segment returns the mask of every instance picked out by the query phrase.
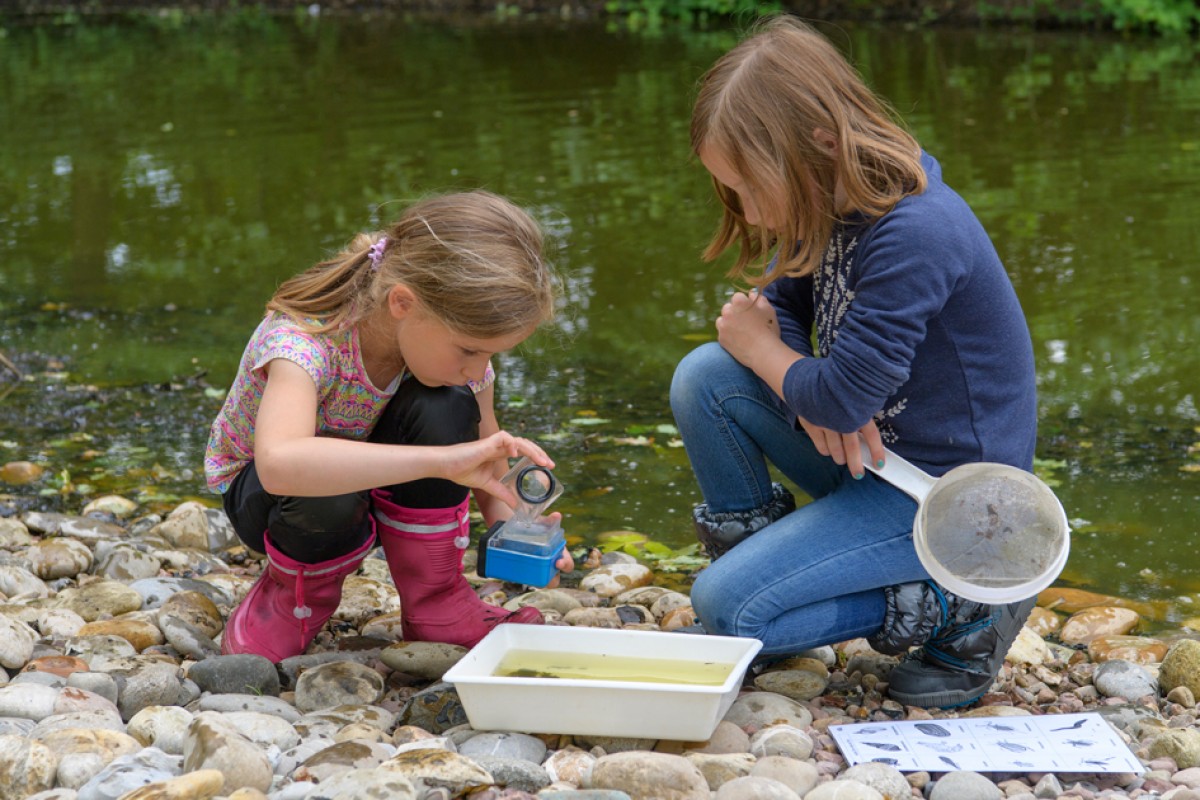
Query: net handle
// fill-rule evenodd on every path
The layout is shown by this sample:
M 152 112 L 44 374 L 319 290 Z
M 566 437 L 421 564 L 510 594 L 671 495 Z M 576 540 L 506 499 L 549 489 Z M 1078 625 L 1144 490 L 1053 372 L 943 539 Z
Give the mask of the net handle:
M 883 468 L 877 466 L 866 442 L 860 438 L 860 445 L 863 464 L 872 472 L 911 497 L 919 504 L 923 502 L 939 479 L 928 474 L 905 459 L 884 447 L 885 456 Z

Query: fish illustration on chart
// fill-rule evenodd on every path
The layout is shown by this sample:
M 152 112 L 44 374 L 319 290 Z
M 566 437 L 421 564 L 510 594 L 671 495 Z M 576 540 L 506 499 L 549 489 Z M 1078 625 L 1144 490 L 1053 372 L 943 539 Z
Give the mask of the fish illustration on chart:
M 1092 747 L 1096 744 L 1093 740 L 1078 739 L 1065 739 L 1065 743 L 1075 747 Z
M 939 737 L 948 737 L 952 735 L 947 729 L 935 723 L 927 722 L 915 723 L 915 729 L 928 736 Z
M 960 768 L 953 760 L 945 756 L 939 756 L 939 759 L 943 762 L 951 766 L 954 770 L 959 770 Z
M 862 742 L 863 745 L 877 749 L 892 752 L 898 752 L 904 749 L 900 746 L 895 744 L 883 742 Z
M 989 722 L 984 725 L 986 727 L 996 731 L 1005 732 L 1012 732 L 1018 729 L 1009 725 L 993 722 Z
M 1109 761 L 1114 757 L 1110 756 L 1102 759 L 1087 759 L 1082 763 L 1100 767 L 1107 767 Z
M 1016 742 L 1002 741 L 998 741 L 994 744 L 1011 752 L 1028 752 L 1033 750 L 1034 748 Z
M 936 752 L 947 753 L 958 752 L 962 750 L 964 746 L 962 743 L 955 743 L 940 741 L 919 741 L 918 744 L 923 747 L 927 748 Z
M 880 763 L 893 766 L 897 766 L 899 764 L 899 760 L 894 758 L 884 757 L 879 757 L 871 759 L 870 763 Z
M 1051 732 L 1073 730 L 1078 730 L 1088 722 L 1086 718 L 1075 721 L 1072 725 L 1064 727 L 1051 729 Z
M 869 726 L 854 727 L 856 728 L 851 732 L 856 736 L 863 735 L 870 735 L 880 733 L 886 730 L 886 728 L 881 726 Z

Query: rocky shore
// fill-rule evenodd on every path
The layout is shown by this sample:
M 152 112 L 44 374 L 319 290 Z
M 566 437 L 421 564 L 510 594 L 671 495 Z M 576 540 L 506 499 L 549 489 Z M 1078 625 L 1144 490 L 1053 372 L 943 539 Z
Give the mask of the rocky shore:
M 0 800 L 207 800 L 315 800 L 455 798 L 478 800 L 826 800 L 1040 798 L 1162 798 L 1200 800 L 1200 741 L 1195 700 L 1200 693 L 1200 645 L 1186 629 L 1162 638 L 1133 635 L 1141 619 L 1135 603 L 1073 590 L 1048 590 L 989 694 L 972 707 L 951 711 L 906 708 L 886 697 L 887 675 L 895 660 L 872 652 L 861 639 L 816 650 L 747 674 L 743 691 L 708 742 L 487 732 L 471 730 L 454 687 L 440 678 L 466 651 L 456 646 L 400 641 L 399 601 L 384 560 L 372 557 L 347 582 L 341 607 L 307 654 L 275 664 L 256 656 L 220 656 L 218 644 L 225 618 L 256 579 L 262 564 L 236 540 L 221 510 L 187 501 L 162 518 L 116 496 L 97 499 L 75 515 L 28 511 L 0 520 Z M 1073 713 L 1101 713 L 1146 768 L 1142 773 L 903 773 L 881 762 L 848 767 L 828 729 L 855 722 Z M 516 586 L 475 579 L 481 597 L 505 606 L 537 605 L 551 624 L 669 631 L 694 621 L 687 595 L 629 554 L 593 552 L 564 588 L 519 593 Z

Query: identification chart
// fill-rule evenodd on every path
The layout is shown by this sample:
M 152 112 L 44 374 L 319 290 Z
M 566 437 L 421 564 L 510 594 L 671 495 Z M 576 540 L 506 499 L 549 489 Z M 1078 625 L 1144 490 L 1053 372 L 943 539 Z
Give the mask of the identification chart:
M 1081 714 L 950 719 L 915 722 L 877 722 L 837 725 L 828 729 L 849 764 L 876 762 L 890 764 L 902 771 L 948 772 L 958 770 L 1020 772 L 1143 772 L 1144 768 L 1116 732 L 1098 713 Z

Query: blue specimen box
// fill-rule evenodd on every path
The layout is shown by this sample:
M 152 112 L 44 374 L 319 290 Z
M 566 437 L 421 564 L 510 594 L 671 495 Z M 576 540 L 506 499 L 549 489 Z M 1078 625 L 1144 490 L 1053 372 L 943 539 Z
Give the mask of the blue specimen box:
M 548 584 L 557 572 L 555 564 L 565 547 L 565 538 L 559 521 L 549 524 L 517 517 L 509 520 L 495 523 L 480 540 L 478 550 L 477 571 L 480 576 L 540 587 Z

